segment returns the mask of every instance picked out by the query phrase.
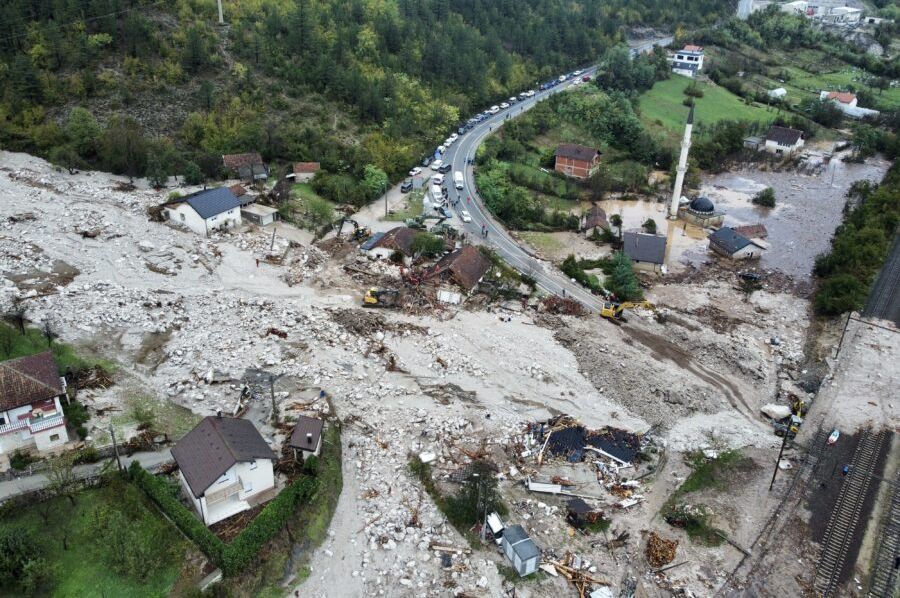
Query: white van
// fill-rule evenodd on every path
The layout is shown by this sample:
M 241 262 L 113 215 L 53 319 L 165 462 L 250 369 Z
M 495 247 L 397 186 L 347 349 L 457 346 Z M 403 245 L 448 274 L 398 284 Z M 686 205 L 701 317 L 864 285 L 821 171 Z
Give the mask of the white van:
M 430 165 L 431 170 L 437 171 L 442 165 L 443 161 L 439 159 L 432 161 L 431 167 Z
M 457 190 L 464 190 L 464 179 L 462 171 L 455 171 L 454 176 L 454 185 Z

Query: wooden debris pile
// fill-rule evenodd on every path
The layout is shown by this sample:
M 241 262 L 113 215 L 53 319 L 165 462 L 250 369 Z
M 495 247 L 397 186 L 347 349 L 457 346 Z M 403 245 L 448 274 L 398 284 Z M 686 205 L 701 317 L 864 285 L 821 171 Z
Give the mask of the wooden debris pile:
M 578 302 L 572 299 L 555 296 L 550 296 L 543 300 L 542 304 L 542 308 L 546 313 L 568 315 L 580 316 L 585 314 L 584 307 Z
M 594 577 L 590 571 L 581 568 L 581 559 L 570 552 L 566 552 L 565 556 L 560 561 L 549 561 L 549 564 L 560 574 L 573 584 L 580 598 L 586 598 L 596 586 L 607 586 L 611 585 L 609 581 L 601 578 Z
M 660 536 L 655 532 L 651 532 L 648 538 L 645 554 L 649 564 L 654 568 L 659 568 L 672 562 L 675 557 L 678 544 L 678 540 L 669 540 Z

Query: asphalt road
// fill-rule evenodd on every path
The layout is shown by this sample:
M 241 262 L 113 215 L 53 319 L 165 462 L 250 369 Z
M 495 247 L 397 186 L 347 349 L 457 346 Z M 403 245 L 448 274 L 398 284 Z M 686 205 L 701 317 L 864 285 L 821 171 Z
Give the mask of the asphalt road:
M 466 161 L 474 158 L 478 146 L 505 121 L 521 114 L 549 96 L 565 89 L 571 81 L 537 94 L 533 97 L 517 103 L 480 123 L 463 135 L 445 152 L 443 159 L 453 165 L 451 173 L 464 172 L 465 188 L 461 191 L 456 190 L 451 183 L 448 187 L 451 199 L 458 199 L 452 209 L 459 217 L 462 210 L 468 210 L 472 222 L 462 224 L 468 237 L 476 242 L 482 242 L 492 247 L 513 268 L 536 279 L 538 287 L 550 294 L 569 297 L 577 300 L 590 310 L 599 311 L 601 301 L 578 284 L 570 281 L 551 264 L 537 258 L 513 240 L 504 227 L 490 215 L 475 187 L 473 169 Z M 596 68 L 589 68 L 584 74 L 593 76 Z M 482 233 L 484 226 L 488 232 L 485 238 Z
M 575 79 L 570 80 L 546 91 L 539 91 L 532 97 L 517 103 L 480 123 L 460 137 L 443 155 L 443 161 L 452 163 L 452 169 L 447 176 L 447 186 L 451 199 L 458 200 L 451 208 L 459 218 L 461 210 L 467 210 L 472 218 L 470 223 L 460 223 L 469 238 L 476 242 L 482 242 L 492 247 L 513 268 L 536 279 L 538 287 L 547 293 L 577 300 L 590 311 L 599 311 L 604 300 L 567 278 L 551 264 L 537 258 L 514 240 L 502 225 L 492 217 L 475 188 L 473 170 L 466 162 L 474 158 L 476 150 L 482 141 L 506 121 L 520 115 L 551 95 L 566 89 Z M 656 45 L 669 45 L 673 38 L 668 37 L 632 45 L 631 50 L 633 55 L 649 51 Z M 453 183 L 453 172 L 464 172 L 465 187 L 461 192 L 455 189 Z M 597 67 L 589 67 L 580 76 L 589 75 L 593 78 Z M 483 226 L 487 231 L 487 237 L 482 234 Z
M 867 303 L 863 312 L 863 316 L 891 320 L 900 327 L 900 233 L 895 238 L 890 251 L 872 287 Z

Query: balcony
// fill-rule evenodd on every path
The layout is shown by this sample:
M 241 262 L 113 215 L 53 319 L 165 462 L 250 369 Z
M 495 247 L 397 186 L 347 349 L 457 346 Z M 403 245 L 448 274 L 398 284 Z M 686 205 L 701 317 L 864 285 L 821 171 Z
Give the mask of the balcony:
M 32 433 L 38 432 L 59 426 L 64 425 L 64 417 L 60 414 L 42 418 L 26 420 L 29 428 Z
M 11 422 L 0 426 L 0 434 L 4 434 L 28 427 L 28 420 L 18 420 L 20 421 Z

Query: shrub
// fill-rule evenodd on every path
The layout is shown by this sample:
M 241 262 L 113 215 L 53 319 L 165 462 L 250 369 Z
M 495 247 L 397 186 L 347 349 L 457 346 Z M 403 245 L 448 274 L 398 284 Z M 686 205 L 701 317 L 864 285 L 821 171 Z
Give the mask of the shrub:
M 757 193 L 752 199 L 752 203 L 766 207 L 774 207 L 776 202 L 774 191 L 771 187 L 766 187 L 766 188 Z
M 69 424 L 74 428 L 81 439 L 87 438 L 88 433 L 87 429 L 85 425 L 89 419 L 89 414 L 85 406 L 76 401 L 71 401 L 70 403 L 63 405 L 63 412 Z
M 657 230 L 657 226 L 655 220 L 652 218 L 647 218 L 647 220 L 642 224 L 642 228 L 649 234 L 656 234 Z
M 695 98 L 700 98 L 704 97 L 704 92 L 695 84 L 697 83 L 692 83 L 686 87 L 683 91 L 684 95 Z
M 640 300 L 643 295 L 637 278 L 632 267 L 630 258 L 622 252 L 617 252 L 613 258 L 611 274 L 606 279 L 608 289 L 614 293 L 618 301 L 631 301 Z
M 24 531 L 20 529 L 6 529 L 0 532 L 0 588 L 9 589 L 16 589 L 28 593 L 32 593 L 48 583 L 53 578 L 53 565 L 45 560 L 41 554 L 38 544 Z
M 23 470 L 31 464 L 35 462 L 37 459 L 29 453 L 17 449 L 10 455 L 10 467 L 15 470 L 19 471 Z

